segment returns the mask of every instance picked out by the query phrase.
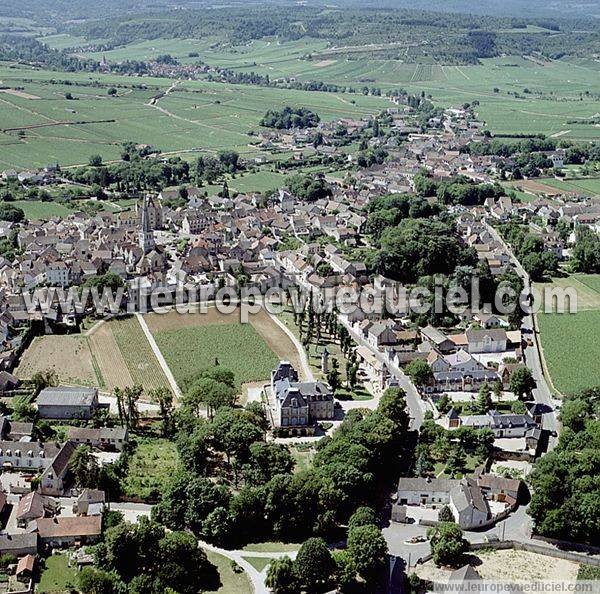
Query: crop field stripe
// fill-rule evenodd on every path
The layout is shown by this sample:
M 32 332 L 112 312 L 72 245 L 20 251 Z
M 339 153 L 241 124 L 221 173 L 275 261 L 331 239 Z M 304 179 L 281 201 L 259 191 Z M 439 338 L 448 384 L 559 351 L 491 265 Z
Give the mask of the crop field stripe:
M 150 345 L 138 321 L 135 317 L 110 321 L 116 342 L 134 382 L 143 386 L 147 390 L 163 387 L 170 389 L 170 386 Z

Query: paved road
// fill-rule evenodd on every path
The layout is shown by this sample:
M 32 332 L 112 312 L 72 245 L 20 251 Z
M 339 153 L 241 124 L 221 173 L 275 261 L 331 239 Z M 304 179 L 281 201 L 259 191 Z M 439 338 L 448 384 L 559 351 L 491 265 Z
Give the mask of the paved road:
M 391 554 L 402 558 L 409 567 L 414 567 L 418 559 L 431 553 L 429 541 L 420 543 L 412 544 L 407 541 L 416 536 L 425 537 L 428 527 L 416 524 L 400 524 L 392 523 L 382 530 Z M 519 506 L 515 512 L 488 529 L 480 531 L 465 531 L 464 536 L 471 543 L 484 543 L 486 538 L 493 537 L 503 540 L 513 540 L 521 542 L 531 541 L 531 519 L 527 514 L 527 506 Z M 542 541 L 535 541 L 538 545 Z
M 557 403 L 552 394 L 545 376 L 540 354 L 541 350 L 539 343 L 539 333 L 534 315 L 530 314 L 523 317 L 522 327 L 531 330 L 532 346 L 528 346 L 524 352 L 525 362 L 531 370 L 536 383 L 536 387 L 532 394 L 535 401 L 546 405 L 553 410 L 543 415 L 543 428 L 557 435 L 560 429 L 560 425 L 555 411 Z M 516 270 L 523 280 L 526 293 L 531 291 L 531 281 L 529 275 L 524 269 L 514 254 L 511 248 L 502 238 L 493 227 L 486 223 L 486 227 L 492 236 L 503 246 Z M 550 435 L 548 449 L 553 449 L 557 443 L 557 437 Z

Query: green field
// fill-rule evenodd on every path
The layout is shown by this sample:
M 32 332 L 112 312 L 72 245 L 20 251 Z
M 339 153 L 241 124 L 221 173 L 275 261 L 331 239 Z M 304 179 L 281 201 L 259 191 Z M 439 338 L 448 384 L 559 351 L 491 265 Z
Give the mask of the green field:
M 177 449 L 174 443 L 165 439 L 137 439 L 135 450 L 129 461 L 126 475 L 122 483 L 123 495 L 128 498 L 147 500 L 156 500 L 168 480 L 176 470 L 178 462 L 178 456 Z
M 220 584 L 214 588 L 209 588 L 203 591 L 208 593 L 221 594 L 229 594 L 234 592 L 237 594 L 252 594 L 253 588 L 247 574 L 243 571 L 238 573 L 233 571 L 231 560 L 217 553 L 211 551 L 205 550 L 209 562 L 216 567 L 219 576 Z
M 242 558 L 252 565 L 257 571 L 262 572 L 266 567 L 272 563 L 273 559 L 269 558 L 259 557 L 245 556 Z
M 22 200 L 10 202 L 11 204 L 23 210 L 27 219 L 46 219 L 57 216 L 60 217 L 65 217 L 74 212 L 66 206 L 56 202 L 49 202 Z
M 412 63 L 401 47 L 396 58 L 377 59 L 368 49 L 332 50 L 324 40 L 305 38 L 283 43 L 261 40 L 238 46 L 213 46 L 212 41 L 162 40 L 133 44 L 106 53 L 109 60 L 144 59 L 164 51 L 185 60 L 190 47 L 197 51 L 200 59 L 211 65 L 242 72 L 255 72 L 272 79 L 291 78 L 303 81 L 317 80 L 342 86 L 360 87 L 377 85 L 383 89 L 402 87 L 414 92 L 423 90 L 432 95 L 436 103 L 454 106 L 477 99 L 482 103 L 478 109 L 480 116 L 494 133 L 541 133 L 569 138 L 600 139 L 600 127 L 583 121 L 594 117 L 600 110 L 600 103 L 596 97 L 600 91 L 600 64 L 592 59 L 542 61 L 528 56 L 509 56 L 483 60 L 477 65 L 443 65 L 435 63 Z M 86 54 L 99 60 L 101 54 Z
M 587 195 L 594 196 L 600 195 L 600 178 L 586 178 L 570 179 L 568 178 L 560 180 L 556 178 L 540 178 L 538 181 L 547 185 L 569 192 L 574 192 Z
M 536 283 L 535 288 L 541 292 L 548 288 L 575 289 L 577 296 L 577 306 L 576 313 L 551 313 L 556 307 L 556 303 L 550 306 L 537 315 L 542 347 L 546 366 L 555 389 L 564 394 L 575 392 L 582 389 L 600 385 L 600 367 L 597 363 L 597 332 L 600 327 L 600 275 L 584 274 L 574 274 L 564 278 L 554 278 L 551 283 Z
M 576 294 L 577 307 L 577 311 L 590 310 L 596 310 L 600 309 L 600 275 L 573 274 L 569 276 L 561 278 L 553 278 L 551 282 L 539 283 L 535 283 L 535 287 L 540 293 L 540 297 L 543 303 L 554 298 L 551 292 L 557 289 L 566 290 L 575 290 Z M 557 303 L 552 303 L 548 302 L 548 307 L 543 308 L 544 312 L 549 313 L 556 311 Z M 564 304 L 564 309 L 568 309 L 568 304 Z M 574 311 L 574 304 L 572 304 L 573 309 Z
M 233 149 L 244 155 L 255 155 L 260 153 L 251 143 L 257 140 L 247 132 L 260 130 L 259 121 L 268 109 L 278 109 L 285 105 L 309 107 L 327 121 L 344 117 L 359 118 L 376 114 L 390 104 L 386 98 L 357 95 L 352 97 L 354 103 L 337 94 L 287 90 L 196 81 L 186 81 L 179 85 L 156 106 L 149 105 L 152 98 L 173 85 L 173 80 L 84 73 L 60 73 L 0 65 L 0 79 L 4 85 L 22 90 L 26 96 L 0 92 L 0 169 L 40 167 L 57 162 L 64 166 L 86 164 L 91 154 L 99 154 L 107 161 L 120 159 L 122 142 L 129 141 L 153 145 L 170 154 L 207 150 L 213 152 L 225 149 Z M 118 97 L 109 97 L 107 91 L 112 86 L 118 87 Z M 67 92 L 73 96 L 72 101 L 65 98 Z
M 64 594 L 71 591 L 78 584 L 78 573 L 76 567 L 69 567 L 68 562 L 67 555 L 52 555 L 45 560 L 45 569 L 41 572 L 40 581 L 35 590 L 41 594 Z
M 215 361 L 234 372 L 238 387 L 245 382 L 268 380 L 279 359 L 257 332 L 252 325 L 237 322 L 228 324 L 212 324 L 155 332 L 154 337 L 177 382 L 181 387 L 188 380 L 199 372 L 215 365 Z
M 247 132 L 259 129 L 259 121 L 266 110 L 287 105 L 302 106 L 316 111 L 323 119 L 358 118 L 375 114 L 391 105 L 386 98 L 344 93 L 307 92 L 246 85 L 211 83 L 204 80 L 181 82 L 155 106 L 150 105 L 151 98 L 171 87 L 173 80 L 94 73 L 58 73 L 0 63 L 0 79 L 5 86 L 22 89 L 29 97 L 0 92 L 0 168 L 40 167 L 57 161 L 64 166 L 84 164 L 91 154 L 101 154 L 107 161 L 119 159 L 123 141 L 151 144 L 170 154 L 193 154 L 198 150 L 217 151 L 230 148 L 248 156 L 259 154 Z M 433 63 L 410 63 L 400 50 L 397 59 L 379 59 L 356 48 L 344 53 L 327 47 L 327 42 L 308 38 L 284 43 L 262 40 L 238 46 L 215 45 L 213 39 L 161 39 L 136 43 L 103 53 L 84 54 L 97 60 L 104 56 L 114 63 L 128 59 L 148 60 L 167 52 L 184 62 L 200 59 L 211 65 L 242 72 L 254 72 L 274 79 L 317 80 L 359 90 L 364 86 L 386 89 L 404 88 L 412 92 L 430 93 L 436 105 L 453 106 L 479 100 L 478 115 L 495 134 L 542 133 L 568 139 L 600 139 L 600 127 L 591 121 L 600 111 L 600 62 L 581 59 L 546 61 L 520 56 L 486 59 L 477 65 L 444 65 Z M 78 47 L 84 39 L 55 34 L 43 41 L 56 48 Z M 108 97 L 107 90 L 114 85 L 118 90 L 118 97 Z M 74 100 L 65 99 L 65 93 L 72 93 Z M 588 191 L 598 192 L 596 183 Z M 198 54 L 198 58 L 189 58 L 191 52 Z
M 597 337 L 600 326 L 600 310 L 579 311 L 575 314 L 539 314 L 537 315 L 545 361 L 553 383 L 556 389 L 564 395 L 600 385 L 600 367 L 598 363 L 598 341 Z
M 160 387 L 170 388 L 168 381 L 138 321 L 134 316 L 124 319 L 114 320 L 110 322 L 111 329 L 126 366 L 130 373 L 134 383 L 152 389 Z

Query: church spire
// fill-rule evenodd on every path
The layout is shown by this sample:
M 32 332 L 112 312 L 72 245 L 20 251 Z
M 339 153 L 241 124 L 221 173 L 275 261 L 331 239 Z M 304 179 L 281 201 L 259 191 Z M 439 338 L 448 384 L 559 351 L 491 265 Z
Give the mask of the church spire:
M 141 215 L 141 230 L 139 233 L 139 246 L 143 249 L 144 253 L 147 253 L 153 249 L 155 245 L 153 231 L 151 227 L 149 214 L 148 211 L 148 197 L 144 197 L 142 200 Z

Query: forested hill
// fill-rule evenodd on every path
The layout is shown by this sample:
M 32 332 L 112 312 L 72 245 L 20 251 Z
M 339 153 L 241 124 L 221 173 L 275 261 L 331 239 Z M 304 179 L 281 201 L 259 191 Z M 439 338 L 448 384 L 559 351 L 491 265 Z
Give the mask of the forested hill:
M 63 19 L 67 14 L 69 20 L 89 19 L 133 13 L 174 9 L 195 9 L 212 7 L 216 4 L 208 0 L 14 0 L 3 0 L 0 6 L 0 15 L 33 17 L 37 15 L 43 18 L 54 17 Z M 501 3 L 496 0 L 430 0 L 419 4 L 419 8 L 432 11 L 482 15 L 530 18 L 547 17 L 562 18 L 591 17 L 600 18 L 600 2 L 596 0 L 505 0 Z M 306 5 L 317 7 L 348 6 L 356 7 L 410 9 L 415 9 L 415 0 L 337 0 L 337 2 L 327 2 L 323 0 L 307 0 Z M 230 6 L 239 6 L 275 4 L 294 6 L 298 3 L 294 0 L 257 0 L 249 2 L 245 0 L 233 0 L 227 3 Z
M 470 0 L 430 0 L 419 5 L 421 8 L 433 11 L 495 16 L 505 16 L 527 18 L 551 17 L 558 18 L 572 18 L 576 17 L 591 18 L 600 18 L 600 2 L 596 0 L 505 0 L 501 2 L 497 0 L 478 0 L 474 2 Z M 415 7 L 415 2 L 411 0 L 346 0 L 346 4 L 359 6 L 390 7 L 411 9 Z
M 67 28 L 68 32 L 91 40 L 98 39 L 108 40 L 114 45 L 123 45 L 137 41 L 162 38 L 196 38 L 215 37 L 235 45 L 266 37 L 275 37 L 281 41 L 309 38 L 326 40 L 341 55 L 347 47 L 352 59 L 356 59 L 356 46 L 369 46 L 359 51 L 374 53 L 380 58 L 438 61 L 445 63 L 473 64 L 480 59 L 506 54 L 539 55 L 551 59 L 559 59 L 567 54 L 587 57 L 600 53 L 600 21 L 569 19 L 489 17 L 398 9 L 351 8 L 344 10 L 324 9 L 309 6 L 281 7 L 276 11 L 262 5 L 253 7 L 150 13 L 129 18 L 118 17 L 73 25 Z

